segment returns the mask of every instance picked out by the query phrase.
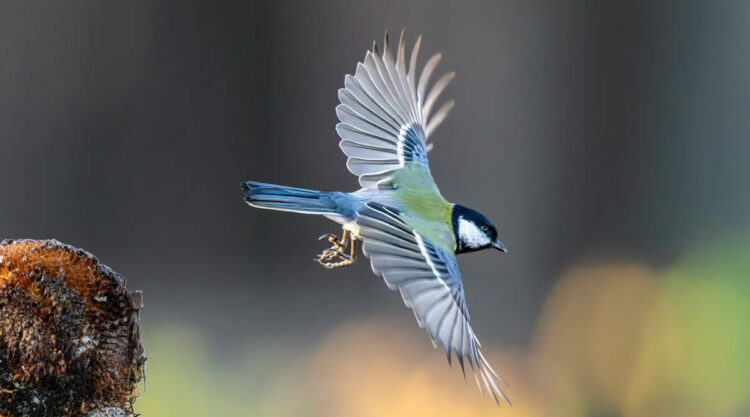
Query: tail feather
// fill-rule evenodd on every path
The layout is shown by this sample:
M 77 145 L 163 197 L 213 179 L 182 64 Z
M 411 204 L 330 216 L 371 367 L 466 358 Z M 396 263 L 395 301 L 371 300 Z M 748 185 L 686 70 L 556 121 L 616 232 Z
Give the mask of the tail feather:
M 330 193 L 306 189 L 249 181 L 241 183 L 241 185 L 245 193 L 245 200 L 249 205 L 260 208 L 311 214 L 331 214 L 337 212 L 337 204 L 330 198 Z

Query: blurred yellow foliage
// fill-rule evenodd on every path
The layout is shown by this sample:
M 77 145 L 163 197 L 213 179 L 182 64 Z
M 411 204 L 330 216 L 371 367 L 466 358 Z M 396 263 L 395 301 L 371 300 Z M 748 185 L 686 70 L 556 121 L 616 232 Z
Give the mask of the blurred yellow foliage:
M 550 297 L 539 321 L 535 355 L 538 362 L 539 378 L 544 381 L 548 408 L 559 416 L 576 416 L 593 414 L 607 410 L 620 408 L 642 337 L 642 328 L 654 297 L 654 273 L 641 265 L 618 264 L 574 268 L 563 275 Z
M 466 417 L 482 415 L 539 416 L 529 406 L 532 402 L 524 400 L 522 391 L 509 387 L 508 392 L 521 404 L 512 408 L 504 407 L 499 408 L 490 400 L 481 398 L 469 369 L 465 382 L 457 365 L 450 369 L 440 351 L 430 351 L 425 342 L 425 334 L 412 328 L 401 328 L 380 320 L 369 320 L 351 323 L 340 328 L 327 337 L 314 353 L 310 387 L 315 402 L 314 415 L 337 417 L 359 416 L 364 417 L 397 416 L 441 416 Z M 487 357 L 504 371 L 504 377 L 521 382 L 523 369 L 510 366 L 514 361 L 513 355 L 491 352 Z
M 646 338 L 641 346 L 635 369 L 635 377 L 630 386 L 626 411 L 628 416 L 731 416 L 750 415 L 750 280 L 750 244 L 740 239 L 728 239 L 719 244 L 705 247 L 688 254 L 683 261 L 667 271 L 659 282 L 659 301 L 649 313 L 649 321 L 645 330 Z

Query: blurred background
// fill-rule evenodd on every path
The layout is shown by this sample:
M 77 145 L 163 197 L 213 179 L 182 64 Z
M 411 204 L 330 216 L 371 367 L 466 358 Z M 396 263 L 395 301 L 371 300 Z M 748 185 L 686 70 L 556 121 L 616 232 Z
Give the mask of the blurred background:
M 602 416 L 750 416 L 750 168 L 750 2 L 445 1 L 321 2 L 2 2 L 0 16 L 0 238 L 54 238 L 88 250 L 128 279 L 130 289 L 144 290 L 143 332 L 148 362 L 148 386 L 135 406 L 144 416 Z M 511 255 L 492 252 L 462 255 L 459 260 L 475 329 L 494 368 L 509 382 L 514 407 L 497 408 L 435 350 L 397 294 L 389 291 L 364 260 L 346 269 L 327 271 L 311 261 L 326 245 L 316 238 L 339 228 L 323 218 L 251 209 L 242 202 L 239 181 L 256 180 L 327 190 L 356 190 L 356 178 L 347 172 L 334 129 L 338 87 L 384 30 L 397 34 L 406 27 L 408 45 L 423 33 L 421 66 L 432 52 L 444 53 L 438 72 L 457 71 L 457 78 L 443 95 L 458 105 L 435 134 L 430 166 L 445 198 L 477 208 L 493 220 Z

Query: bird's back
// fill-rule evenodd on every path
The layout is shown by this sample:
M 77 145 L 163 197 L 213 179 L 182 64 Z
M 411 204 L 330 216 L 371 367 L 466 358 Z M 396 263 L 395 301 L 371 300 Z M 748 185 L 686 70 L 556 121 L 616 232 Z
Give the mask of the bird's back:
M 417 163 L 405 163 L 404 167 L 394 172 L 392 180 L 393 184 L 393 190 L 382 190 L 372 193 L 372 200 L 391 206 L 400 210 L 400 218 L 410 227 L 442 250 L 451 253 L 455 248 L 455 240 L 452 228 L 451 216 L 453 204 L 449 202 L 442 196 L 429 171 L 424 165 Z

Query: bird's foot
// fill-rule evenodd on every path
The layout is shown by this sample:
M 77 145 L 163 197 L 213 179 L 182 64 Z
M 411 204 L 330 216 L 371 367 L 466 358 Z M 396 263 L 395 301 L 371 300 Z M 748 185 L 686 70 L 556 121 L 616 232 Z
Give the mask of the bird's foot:
M 332 234 L 326 234 L 320 237 L 319 239 L 327 238 L 332 245 L 330 248 L 326 249 L 314 259 L 318 263 L 328 269 L 338 268 L 351 265 L 356 261 L 355 252 L 355 239 L 349 239 L 349 232 L 345 230 L 341 239 Z M 345 253 L 348 245 L 350 248 L 350 254 Z

